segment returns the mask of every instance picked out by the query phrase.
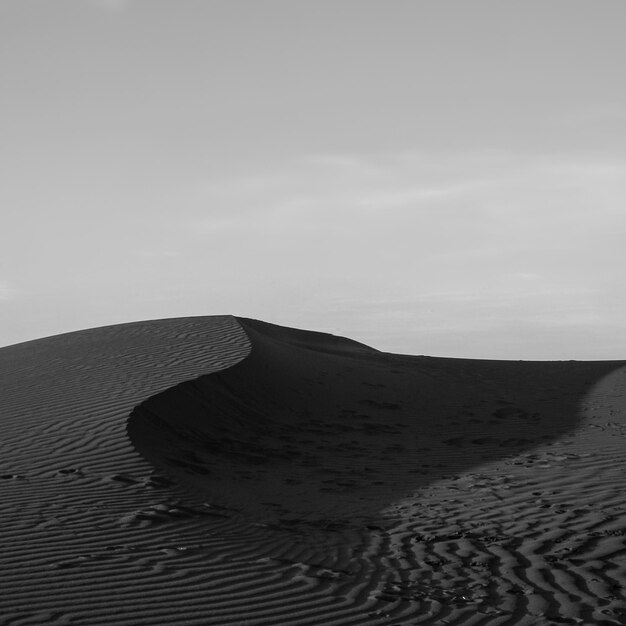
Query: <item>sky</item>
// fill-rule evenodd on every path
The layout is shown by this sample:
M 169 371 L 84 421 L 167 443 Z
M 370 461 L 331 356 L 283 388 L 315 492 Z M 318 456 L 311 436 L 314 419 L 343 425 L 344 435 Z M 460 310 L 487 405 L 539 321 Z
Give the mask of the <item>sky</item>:
M 541 359 L 626 359 L 626 84 L 624 80 L 626 3 L 621 0 L 33 0 L 0 0 L 0 346 L 75 330 L 144 319 L 230 314 L 347 336 L 384 351 L 451 357 L 537 360 Z

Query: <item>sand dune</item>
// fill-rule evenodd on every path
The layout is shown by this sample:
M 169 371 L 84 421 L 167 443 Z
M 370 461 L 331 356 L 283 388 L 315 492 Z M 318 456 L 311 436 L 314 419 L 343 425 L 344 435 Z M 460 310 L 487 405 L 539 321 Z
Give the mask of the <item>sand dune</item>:
M 67 334 L 0 349 L 0 491 L 0 583 L 0 624 L 343 624 L 621 624 L 626 622 L 626 495 L 624 491 L 626 416 L 626 362 L 540 362 L 488 361 L 392 355 L 346 339 L 222 315 L 135 323 Z

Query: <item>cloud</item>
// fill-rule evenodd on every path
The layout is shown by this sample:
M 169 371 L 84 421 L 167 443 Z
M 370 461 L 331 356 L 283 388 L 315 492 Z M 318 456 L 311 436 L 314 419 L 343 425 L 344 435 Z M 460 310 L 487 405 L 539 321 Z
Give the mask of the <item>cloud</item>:
M 207 213 L 199 219 L 204 226 L 219 221 L 223 227 L 227 222 L 238 228 L 243 222 L 291 219 L 308 213 L 317 216 L 317 221 L 325 214 L 375 215 L 395 209 L 400 213 L 407 208 L 437 208 L 441 203 L 465 196 L 491 183 L 491 173 L 486 180 L 483 175 L 472 171 L 472 158 L 463 163 L 450 158 L 437 163 L 425 155 L 374 157 L 363 157 L 348 155 L 315 155 L 294 161 L 283 168 L 229 180 L 199 182 L 187 195 L 186 203 L 189 212 Z
M 498 154 L 439 156 L 406 153 L 388 156 L 365 156 L 337 155 L 315 156 L 294 161 L 283 168 L 231 180 L 200 182 L 184 199 L 186 222 L 196 233 L 248 229 L 301 233 L 305 231 L 337 229 L 363 232 L 371 228 L 390 230 L 399 228 L 418 229 L 423 232 L 448 230 L 450 235 L 465 233 L 464 249 L 477 248 L 472 241 L 509 247 L 525 233 L 527 246 L 532 238 L 537 244 L 551 235 L 553 242 L 582 235 L 588 227 L 595 228 L 607 219 L 615 225 L 625 225 L 623 206 L 626 199 L 626 160 L 517 156 Z M 406 232 L 397 232 L 398 237 L 406 236 Z
M 483 283 L 496 290 L 524 282 L 521 278 L 539 274 L 549 281 L 569 284 L 616 281 L 616 268 L 626 262 L 620 239 L 626 231 L 626 161 L 621 160 L 496 154 L 441 156 L 410 154 L 371 156 L 334 155 L 305 158 L 273 170 L 230 180 L 201 182 L 181 201 L 182 209 L 170 226 L 202 247 L 210 242 L 212 250 L 233 250 L 259 268 L 259 260 L 273 272 L 288 273 L 278 259 L 294 256 L 303 272 L 333 273 L 333 266 L 350 272 L 351 279 L 386 289 L 411 284 L 419 277 L 423 288 L 433 291 L 438 280 L 455 290 L 465 282 L 474 291 Z

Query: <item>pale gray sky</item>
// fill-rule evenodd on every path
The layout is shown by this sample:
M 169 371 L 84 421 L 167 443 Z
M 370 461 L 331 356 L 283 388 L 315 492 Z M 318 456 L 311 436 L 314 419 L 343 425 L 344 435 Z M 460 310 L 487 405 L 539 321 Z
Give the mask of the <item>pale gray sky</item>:
M 626 150 L 625 1 L 616 0 L 0 0 L 0 345 L 78 329 L 141 319 L 229 313 L 346 335 L 384 350 L 430 355 L 522 359 L 626 359 Z

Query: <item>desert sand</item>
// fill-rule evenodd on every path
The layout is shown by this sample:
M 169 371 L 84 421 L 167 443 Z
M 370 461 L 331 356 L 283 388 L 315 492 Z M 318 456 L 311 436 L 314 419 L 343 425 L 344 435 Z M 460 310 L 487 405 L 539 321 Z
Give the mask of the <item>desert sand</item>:
M 361 625 L 461 624 L 465 625 L 626 624 L 626 361 L 560 362 L 497 361 L 398 355 L 382 352 L 348 339 L 227 315 L 130 323 L 55 336 L 0 348 L 0 625 L 34 624 Z

